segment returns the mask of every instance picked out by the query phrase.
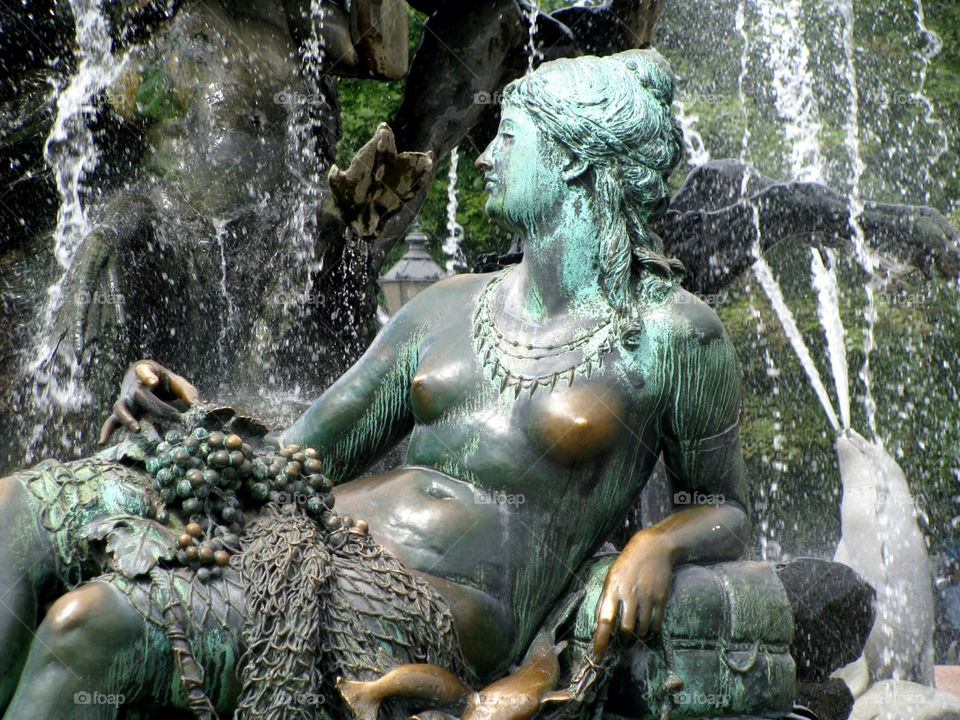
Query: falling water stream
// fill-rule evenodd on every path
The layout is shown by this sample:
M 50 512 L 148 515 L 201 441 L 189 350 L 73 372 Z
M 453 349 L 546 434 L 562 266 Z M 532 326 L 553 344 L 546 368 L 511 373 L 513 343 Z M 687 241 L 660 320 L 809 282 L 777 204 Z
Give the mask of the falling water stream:
M 70 4 L 75 22 L 75 52 L 78 68 L 57 98 L 57 113 L 44 147 L 44 158 L 55 178 L 57 190 L 61 200 L 54 232 L 54 255 L 64 274 L 69 268 L 79 245 L 90 229 L 86 208 L 81 199 L 83 181 L 97 166 L 99 154 L 90 125 L 96 112 L 95 102 L 98 96 L 118 75 L 124 63 L 113 55 L 108 23 L 98 0 L 71 0 Z M 59 283 L 50 289 L 51 300 L 58 300 Z
M 32 461 L 45 426 L 51 417 L 81 409 L 91 399 L 83 383 L 82 368 L 69 345 L 69 341 L 56 321 L 59 314 L 64 311 L 64 286 L 77 251 L 91 229 L 84 200 L 84 180 L 96 169 L 100 156 L 91 126 L 96 113 L 98 96 L 116 79 L 124 65 L 124 58 L 113 55 L 108 23 L 98 0 L 71 0 L 70 4 L 75 23 L 75 53 L 77 69 L 57 97 L 56 114 L 44 147 L 44 159 L 53 174 L 60 201 L 53 237 L 54 256 L 58 265 L 56 279 L 48 288 L 45 304 L 38 314 L 35 343 L 24 351 L 22 377 L 29 378 L 32 396 L 32 410 L 36 417 L 27 442 L 27 459 Z
M 803 36 L 801 0 L 784 0 L 780 2 L 761 0 L 755 3 L 761 19 L 761 42 L 766 51 L 769 69 L 772 73 L 771 87 L 774 93 L 776 111 L 781 119 L 783 136 L 788 149 L 791 178 L 798 181 L 823 182 L 823 160 L 819 144 L 820 123 L 816 115 L 816 107 L 812 89 L 813 83 L 809 67 L 810 53 Z
M 221 294 L 226 302 L 227 308 L 227 313 L 221 324 L 219 341 L 218 346 L 221 364 L 226 363 L 226 350 L 229 345 L 228 339 L 236 321 L 237 311 L 236 303 L 228 286 L 228 279 L 229 273 L 226 244 L 227 232 L 227 222 L 221 218 L 212 218 L 215 231 L 215 242 L 219 251 L 220 263 L 220 284 Z
M 910 98 L 921 103 L 925 108 L 923 123 L 928 127 L 935 127 L 940 141 L 934 151 L 928 155 L 927 163 L 923 168 L 927 181 L 931 181 L 930 168 L 935 166 L 949 146 L 948 137 L 943 125 L 943 121 L 936 117 L 933 105 L 925 91 L 926 82 L 932 59 L 943 50 L 943 42 L 939 35 L 928 28 L 926 24 L 925 13 L 922 0 L 916 0 L 916 8 L 914 14 L 917 24 L 918 33 L 923 39 L 923 45 L 914 53 L 921 63 L 918 88 L 910 94 Z M 930 194 L 928 190 L 924 195 L 924 203 L 930 203 Z
M 309 293 L 314 275 L 323 269 L 323 258 L 316 256 L 315 247 L 316 212 L 321 199 L 326 162 L 320 149 L 315 131 L 320 113 L 326 102 L 321 81 L 325 70 L 324 66 L 326 51 L 323 33 L 325 17 L 324 0 L 309 0 L 309 33 L 300 52 L 300 64 L 306 92 L 293 92 L 285 93 L 289 111 L 286 148 L 289 164 L 298 184 L 298 197 L 287 225 L 282 231 L 296 267 L 304 269 L 305 273 L 296 278 L 302 282 L 302 293 Z M 282 304 L 285 310 L 292 306 L 288 298 L 296 296 L 295 288 L 290 286 L 279 289 L 285 295 Z
M 698 116 L 687 114 L 683 103 L 680 99 L 675 99 L 674 104 L 676 110 L 675 114 L 683 129 L 683 134 L 686 158 L 689 165 L 696 167 L 710 161 L 711 157 L 709 152 L 706 148 L 704 140 L 697 128 Z
M 446 259 L 445 269 L 448 274 L 453 274 L 463 266 L 463 255 L 460 245 L 463 235 L 463 228 L 457 221 L 458 202 L 457 189 L 459 154 L 459 147 L 454 147 L 450 153 L 450 168 L 448 172 L 447 205 L 447 234 L 442 247 Z
M 532 0 L 527 11 L 528 23 L 528 33 L 527 56 L 528 61 L 527 74 L 531 73 L 542 58 L 542 54 L 536 44 L 537 23 L 540 12 L 539 0 Z

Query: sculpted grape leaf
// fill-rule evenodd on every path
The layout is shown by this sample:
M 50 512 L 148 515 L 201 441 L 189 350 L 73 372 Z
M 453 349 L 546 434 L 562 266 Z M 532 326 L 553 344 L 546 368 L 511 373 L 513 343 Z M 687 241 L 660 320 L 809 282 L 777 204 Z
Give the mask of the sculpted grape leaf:
M 106 540 L 106 551 L 109 555 L 112 568 L 129 578 L 147 574 L 161 560 L 170 560 L 174 558 L 177 546 L 177 532 L 152 520 L 135 516 L 113 516 L 101 522 L 91 535 L 96 539 Z

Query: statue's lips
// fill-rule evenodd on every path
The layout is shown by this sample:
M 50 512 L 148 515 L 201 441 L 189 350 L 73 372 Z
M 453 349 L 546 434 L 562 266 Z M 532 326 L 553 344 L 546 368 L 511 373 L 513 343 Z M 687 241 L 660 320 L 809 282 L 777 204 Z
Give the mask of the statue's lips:
M 493 175 L 489 175 L 485 176 L 485 186 L 485 190 L 490 191 L 498 182 L 498 178 Z

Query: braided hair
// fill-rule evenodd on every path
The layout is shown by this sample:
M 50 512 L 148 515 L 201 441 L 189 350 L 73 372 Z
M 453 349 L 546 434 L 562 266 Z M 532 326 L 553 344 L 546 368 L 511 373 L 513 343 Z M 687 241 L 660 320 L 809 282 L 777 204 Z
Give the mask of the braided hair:
M 684 277 L 682 263 L 664 256 L 662 241 L 646 228 L 649 221 L 665 213 L 670 199 L 666 183 L 682 154 L 682 129 L 670 109 L 673 96 L 673 80 L 665 60 L 652 50 L 632 50 L 605 57 L 588 56 L 547 62 L 535 72 L 507 85 L 502 102 L 525 108 L 543 130 L 574 156 L 588 163 L 598 203 L 615 211 L 604 216 L 599 235 L 601 283 L 613 308 L 626 313 L 638 289 L 642 296 L 655 285 L 663 288 L 678 282 Z

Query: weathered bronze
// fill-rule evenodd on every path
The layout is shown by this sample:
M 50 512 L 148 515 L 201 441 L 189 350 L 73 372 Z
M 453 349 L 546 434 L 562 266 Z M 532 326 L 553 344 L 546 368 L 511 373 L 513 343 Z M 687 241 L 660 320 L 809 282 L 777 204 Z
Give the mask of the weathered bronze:
M 487 179 L 489 217 L 525 238 L 523 262 L 497 274 L 451 276 L 416 296 L 384 328 L 364 355 L 269 449 L 226 412 L 151 443 L 137 419 L 145 410 L 173 414 L 150 390 L 194 403 L 190 384 L 154 363 L 133 366 L 103 436 L 119 424 L 141 432 L 100 456 L 107 469 L 67 468 L 73 479 L 49 480 L 59 469 L 48 466 L 7 478 L 0 487 L 0 592 L 6 593 L 0 632 L 9 719 L 74 717 L 77 692 L 114 693 L 144 707 L 179 706 L 206 718 L 240 709 L 239 717 L 337 717 L 351 707 L 361 717 L 407 717 L 417 712 L 453 712 L 473 718 L 525 718 L 540 710 L 575 717 L 594 711 L 607 700 L 618 660 L 640 637 L 656 648 L 657 632 L 680 600 L 669 595 L 675 567 L 737 559 L 750 532 L 738 435 L 739 369 L 729 340 L 713 310 L 678 286 L 682 271 L 646 227 L 667 205 L 666 179 L 681 155 L 681 130 L 670 110 L 673 81 L 657 55 L 635 51 L 552 62 L 507 87 L 498 134 L 476 163 Z M 612 562 L 590 560 L 632 506 L 660 456 L 666 464 L 675 510 L 664 521 L 639 531 Z M 724 710 L 775 702 L 770 712 L 789 710 L 793 665 L 788 672 L 755 672 L 753 661 L 732 669 L 751 681 L 727 682 Z M 674 708 L 685 678 L 670 651 L 635 691 L 656 715 Z M 788 609 L 741 638 L 763 657 L 791 626 Z M 759 580 L 730 595 L 749 611 L 783 605 Z M 408 433 L 406 463 L 387 473 L 358 477 Z M 55 601 L 31 644 L 28 632 L 45 592 L 55 594 L 110 569 Z M 67 577 L 61 557 L 77 556 L 81 575 Z M 716 606 L 705 600 L 686 609 L 687 617 Z M 158 538 L 146 554 L 134 540 Z M 112 514 L 124 518 L 95 533 Z M 62 527 L 39 521 L 60 514 Z
M 394 135 L 386 123 L 381 123 L 370 141 L 359 150 L 346 171 L 333 164 L 328 176 L 331 195 L 342 217 L 360 238 L 371 238 L 381 234 L 386 220 L 413 198 L 429 175 L 433 164 L 432 153 L 397 152 Z

